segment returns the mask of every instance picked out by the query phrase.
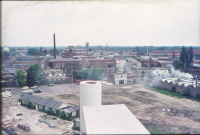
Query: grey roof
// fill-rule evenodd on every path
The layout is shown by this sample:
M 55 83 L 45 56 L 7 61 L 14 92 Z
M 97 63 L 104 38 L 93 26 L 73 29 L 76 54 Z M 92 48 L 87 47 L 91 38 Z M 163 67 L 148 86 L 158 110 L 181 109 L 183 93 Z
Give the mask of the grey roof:
M 80 110 L 80 105 L 77 105 L 66 109 L 65 110 L 70 113 L 73 112 L 74 112 L 78 110 Z
M 80 110 L 80 105 L 76 105 L 77 106 L 70 107 L 75 111 Z
M 20 99 L 34 103 L 47 107 L 54 109 L 58 109 L 63 103 L 58 101 L 53 101 L 55 100 L 48 99 L 33 95 L 27 94 L 24 95 L 24 96 L 20 98 Z
M 70 113 L 75 111 L 71 108 L 67 108 L 66 110 Z

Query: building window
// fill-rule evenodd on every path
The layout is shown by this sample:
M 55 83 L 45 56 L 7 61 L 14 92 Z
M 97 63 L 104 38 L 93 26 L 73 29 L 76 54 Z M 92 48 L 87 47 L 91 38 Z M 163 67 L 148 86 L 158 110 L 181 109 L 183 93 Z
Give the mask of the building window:
M 32 103 L 33 106 L 36 106 L 34 105 L 36 104 Z
M 22 103 L 25 104 L 25 102 L 26 101 L 22 100 Z
M 68 117 L 68 113 L 66 111 L 65 113 L 66 117 Z
M 39 109 L 42 109 L 42 105 L 39 105 Z
M 56 113 L 56 109 L 52 109 L 53 113 Z
M 80 123 L 78 122 L 76 122 L 76 126 L 79 127 L 80 127 Z
M 50 108 L 47 107 L 45 107 L 45 111 L 46 111 Z
M 76 111 L 75 111 L 73 112 L 72 113 L 72 117 L 76 115 Z

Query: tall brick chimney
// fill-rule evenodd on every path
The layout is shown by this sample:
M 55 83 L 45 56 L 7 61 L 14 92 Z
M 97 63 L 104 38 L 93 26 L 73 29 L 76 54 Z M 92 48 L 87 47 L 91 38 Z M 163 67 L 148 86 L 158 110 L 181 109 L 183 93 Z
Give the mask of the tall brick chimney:
M 55 32 L 54 34 L 54 57 L 56 60 L 56 49 L 55 36 Z
M 175 51 L 173 51 L 173 60 L 175 57 Z

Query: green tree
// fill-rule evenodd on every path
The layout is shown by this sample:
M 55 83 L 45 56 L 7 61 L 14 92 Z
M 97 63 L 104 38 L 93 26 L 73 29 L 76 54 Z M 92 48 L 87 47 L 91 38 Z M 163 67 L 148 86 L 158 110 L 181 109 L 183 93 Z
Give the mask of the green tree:
M 27 54 L 30 55 L 36 55 L 36 49 L 34 48 L 30 48 L 29 50 L 28 48 Z
M 64 111 L 61 111 L 60 115 L 59 116 L 60 118 L 65 119 L 66 119 L 66 115 L 65 115 Z
M 115 68 L 115 72 L 116 74 L 119 70 L 117 66 L 113 67 Z
M 46 114 L 52 115 L 53 114 L 53 110 L 50 108 L 49 109 L 48 108 L 46 112 L 48 113 Z
M 170 90 L 171 92 L 175 93 L 176 91 L 176 87 L 174 86 L 172 86 Z
M 85 68 L 85 69 L 73 71 L 73 75 L 74 79 L 90 79 L 99 80 L 101 77 L 104 71 L 104 69 L 95 68 L 93 69 Z
M 152 63 L 149 64 L 150 69 L 152 67 L 156 67 L 156 65 Z
M 57 65 L 55 68 L 56 69 L 60 69 L 60 66 Z
M 10 56 L 10 53 L 6 51 L 3 51 L 3 56 L 6 57 Z
M 141 50 L 140 55 L 145 55 L 145 52 L 142 51 Z
M 26 77 L 27 79 L 26 72 L 24 70 L 20 69 L 18 71 L 17 69 L 16 76 L 17 82 L 18 82 L 20 86 L 24 83 L 26 82 Z
M 34 64 L 30 66 L 27 72 L 27 82 L 29 86 L 32 86 L 36 84 L 40 84 L 42 82 L 43 78 L 44 74 L 45 75 L 42 69 L 41 70 L 41 66 L 38 64 Z
M 193 50 L 192 46 L 190 46 L 189 53 L 189 67 L 191 68 L 193 64 Z
M 178 70 L 178 69 L 183 70 L 184 68 L 184 63 L 182 61 L 178 60 L 174 60 L 172 64 L 175 69 Z

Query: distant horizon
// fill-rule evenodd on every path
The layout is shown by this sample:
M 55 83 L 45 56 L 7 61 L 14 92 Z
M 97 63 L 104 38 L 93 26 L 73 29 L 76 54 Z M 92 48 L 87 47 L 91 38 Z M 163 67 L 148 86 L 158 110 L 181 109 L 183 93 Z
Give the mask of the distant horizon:
M 89 42 L 91 46 L 95 46 L 100 45 L 105 47 L 108 42 L 108 46 L 143 46 L 147 45 L 152 46 L 200 46 L 200 21 L 199 17 L 200 1 L 196 0 L 163 1 L 157 0 L 150 1 L 144 0 L 136 0 L 132 1 L 128 0 L 129 1 L 58 1 L 60 2 L 52 1 L 2 1 L 2 46 L 31 46 L 36 47 L 45 46 L 45 47 L 53 45 L 53 35 L 55 32 L 56 40 L 56 46 L 80 45 L 84 46 L 85 42 Z

